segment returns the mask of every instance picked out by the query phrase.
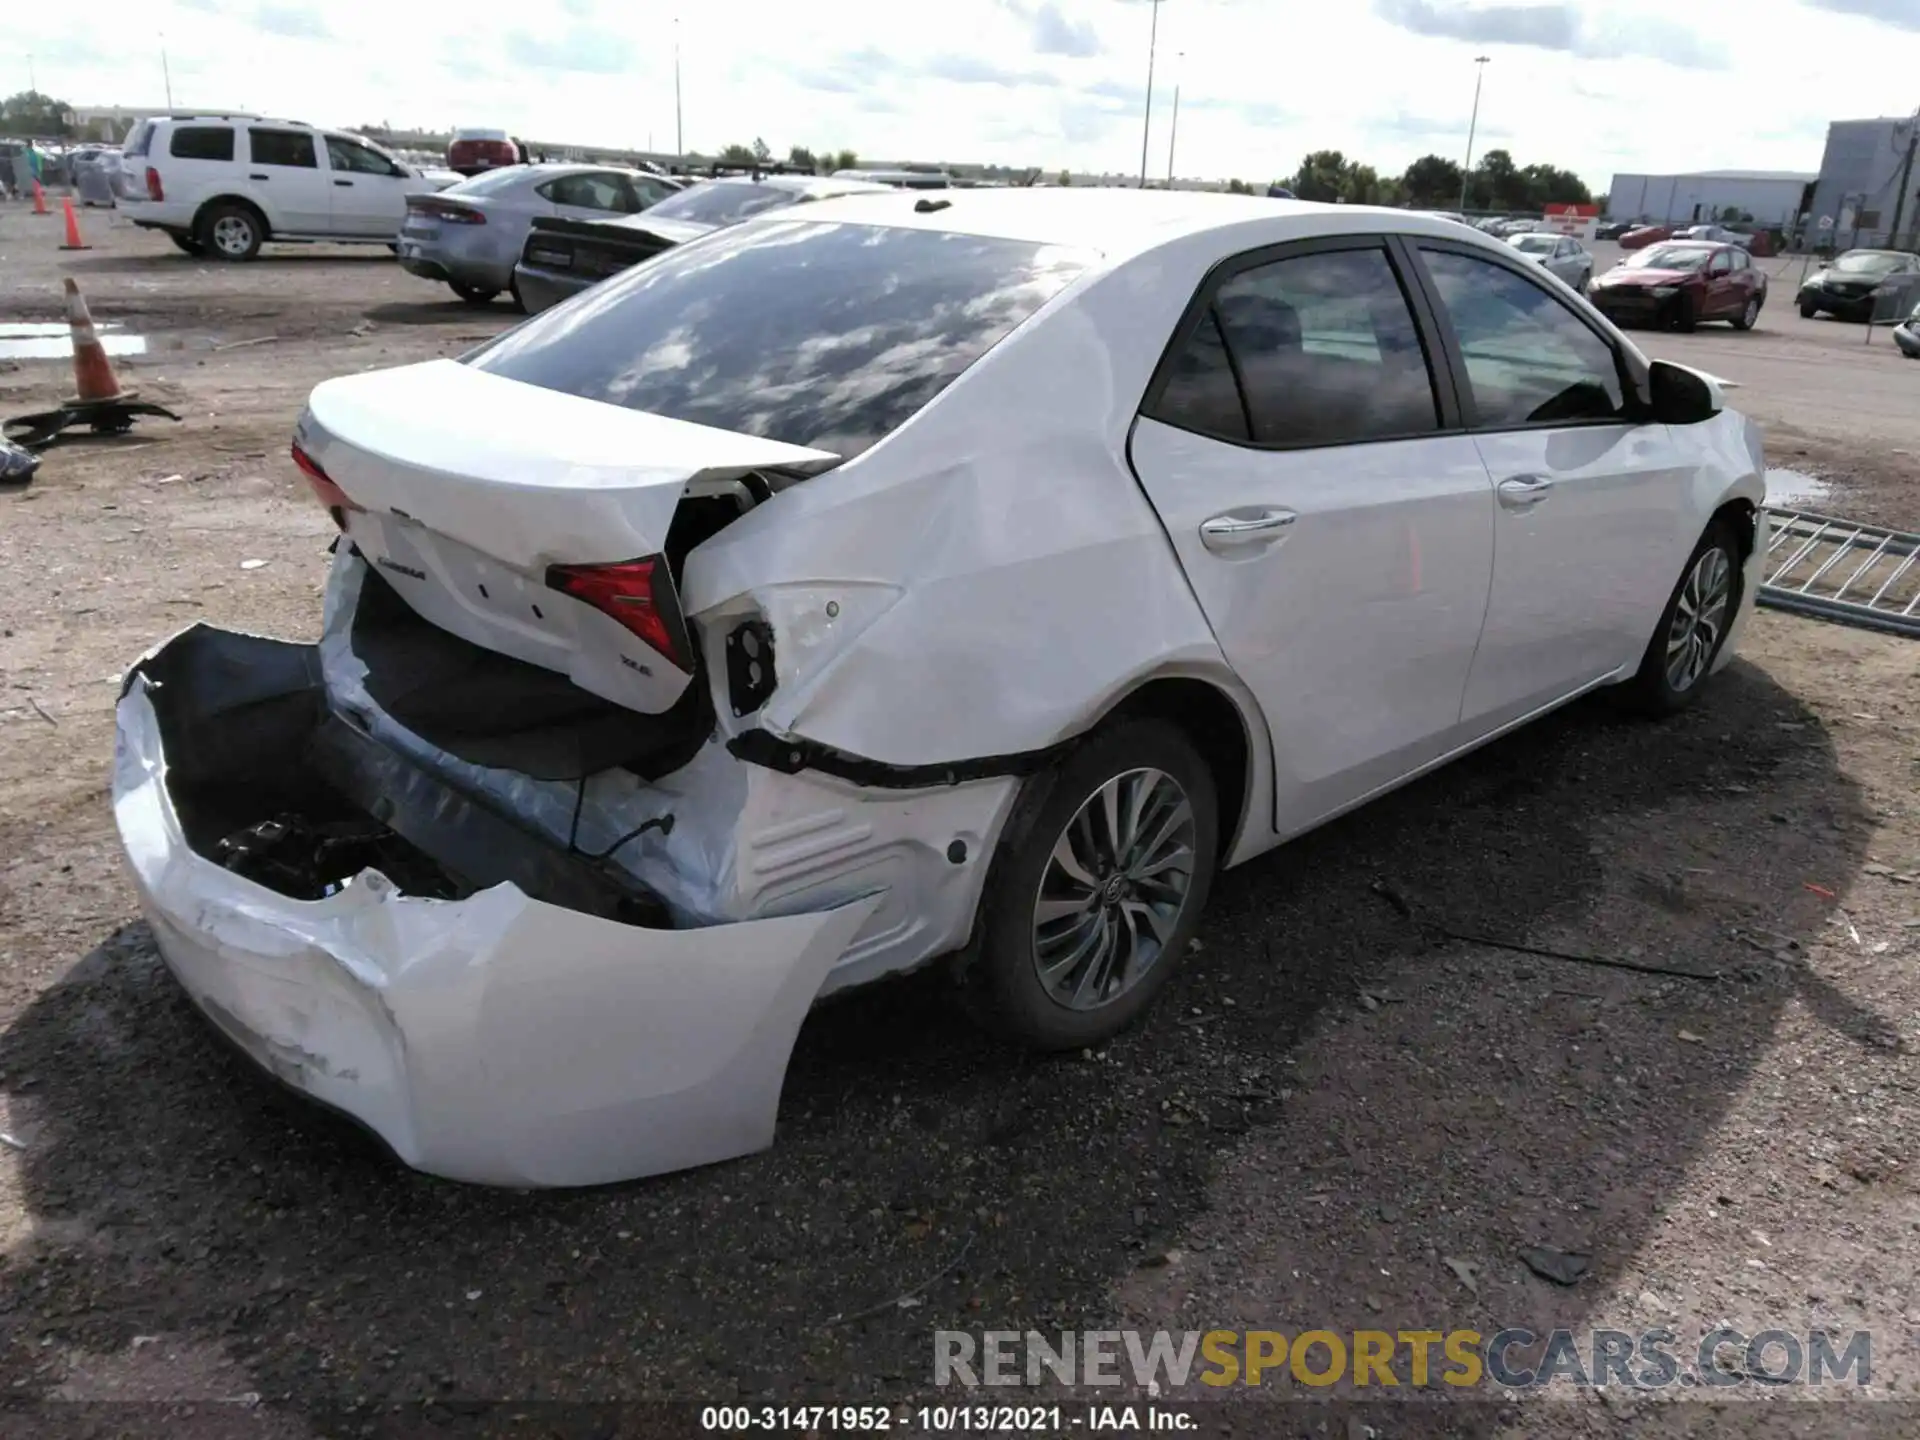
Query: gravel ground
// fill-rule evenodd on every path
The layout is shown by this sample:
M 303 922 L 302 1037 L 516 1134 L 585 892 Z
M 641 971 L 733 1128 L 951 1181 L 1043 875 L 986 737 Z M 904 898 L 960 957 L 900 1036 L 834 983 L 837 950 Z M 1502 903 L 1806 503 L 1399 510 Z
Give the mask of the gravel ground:
M 115 681 L 133 655 L 193 619 L 300 637 L 316 631 L 329 525 L 282 457 L 301 398 L 323 376 L 455 352 L 510 321 L 404 275 L 378 252 L 292 251 L 246 267 L 205 266 L 89 212 L 92 253 L 61 258 L 51 224 L 0 213 L 0 321 L 56 318 L 59 274 L 78 276 L 100 321 L 122 321 L 155 348 L 121 377 L 189 418 L 51 452 L 38 482 L 0 499 L 0 1127 L 24 1148 L 0 1147 L 0 1396 L 187 1405 L 197 1434 L 233 1419 L 219 1397 L 264 1396 L 246 1435 L 334 1434 L 349 1402 L 928 1397 L 934 1328 L 1620 1328 L 1873 1331 L 1872 1404 L 1736 1406 L 1738 1434 L 1913 1433 L 1920 1319 L 1911 1099 L 1920 1076 L 1913 962 L 1920 951 L 1920 693 L 1910 644 L 1767 614 L 1701 708 L 1657 727 L 1583 704 L 1223 879 L 1200 943 L 1145 1024 L 1095 1054 L 1038 1062 L 980 1039 L 933 980 L 896 983 L 821 1008 L 800 1036 L 772 1152 L 690 1175 L 563 1196 L 476 1191 L 404 1172 L 349 1126 L 281 1095 L 213 1041 L 162 969 L 123 878 L 106 801 Z M 1865 509 L 1920 527 L 1907 448 L 1920 448 L 1920 407 L 1860 410 L 1901 362 L 1843 327 L 1803 323 L 1776 302 L 1753 336 L 1654 337 L 1651 347 L 1746 381 L 1741 400 Z M 1213 1412 L 1244 1434 L 1707 1434 L 1710 1406 L 1587 1396 L 1473 1400 L 1339 1414 L 1281 1386 Z M 63 366 L 0 361 L 0 414 L 58 398 Z M 1435 937 L 1432 929 L 1712 975 L 1684 981 Z M 1519 1258 L 1532 1245 L 1591 1256 L 1571 1287 L 1540 1280 Z M 1382 881 L 1430 924 L 1415 925 L 1377 890 Z

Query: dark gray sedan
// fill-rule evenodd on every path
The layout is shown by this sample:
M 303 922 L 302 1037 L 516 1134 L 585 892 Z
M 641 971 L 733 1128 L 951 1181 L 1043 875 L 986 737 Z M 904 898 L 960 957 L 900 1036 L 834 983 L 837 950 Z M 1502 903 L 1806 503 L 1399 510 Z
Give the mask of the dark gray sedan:
M 512 281 L 525 311 L 533 314 L 666 250 L 773 209 L 844 195 L 885 191 L 893 187 L 863 180 L 799 175 L 733 176 L 702 181 L 632 217 L 602 220 L 554 216 L 534 219 Z
M 601 165 L 538 164 L 495 168 L 435 192 L 411 192 L 398 249 L 399 262 L 410 274 L 449 285 L 464 301 L 482 305 L 512 287 L 514 266 L 532 223 L 538 218 L 583 218 L 637 214 L 678 189 L 675 181 L 641 171 Z

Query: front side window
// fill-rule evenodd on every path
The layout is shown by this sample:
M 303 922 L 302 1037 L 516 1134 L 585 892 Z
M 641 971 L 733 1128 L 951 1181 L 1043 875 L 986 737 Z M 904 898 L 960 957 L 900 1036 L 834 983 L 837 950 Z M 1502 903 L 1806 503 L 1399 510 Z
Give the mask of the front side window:
M 1265 445 L 1314 446 L 1385 440 L 1429 433 L 1439 428 L 1439 411 L 1428 364 L 1410 307 L 1383 247 L 1311 253 L 1274 261 L 1236 274 L 1219 286 L 1212 308 L 1243 387 L 1253 442 Z
M 215 161 L 231 161 L 234 156 L 234 130 L 228 126 L 182 126 L 174 129 L 170 137 L 169 154 L 176 158 Z
M 1460 253 L 1423 249 L 1421 254 L 1456 336 L 1468 374 L 1476 424 L 1486 429 L 1625 418 L 1628 405 L 1615 353 L 1608 344 L 1547 290 L 1501 265 Z
M 632 194 L 620 176 L 604 172 L 570 174 L 557 178 L 540 187 L 543 194 L 556 204 L 608 212 L 633 213 L 635 206 Z
M 254 165 L 317 169 L 317 151 L 312 132 L 250 127 L 251 161 Z
M 1726 252 L 1721 252 L 1714 255 L 1709 268 L 1709 274 L 1728 274 L 1732 268 L 1731 256 Z
M 330 167 L 336 171 L 391 177 L 400 175 L 401 171 L 392 161 L 369 147 L 344 137 L 329 135 L 326 140 Z
M 519 325 L 467 358 L 477 369 L 609 404 L 853 456 L 895 430 L 1095 261 L 1092 252 L 993 237 L 782 218 L 714 235 L 674 249 Z

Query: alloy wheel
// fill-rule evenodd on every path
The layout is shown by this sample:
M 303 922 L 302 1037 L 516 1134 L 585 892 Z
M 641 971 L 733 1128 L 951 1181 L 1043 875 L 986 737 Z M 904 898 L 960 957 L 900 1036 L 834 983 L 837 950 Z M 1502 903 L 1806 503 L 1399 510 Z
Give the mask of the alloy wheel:
M 1693 564 L 1677 598 L 1667 639 L 1666 678 L 1675 693 L 1684 693 L 1700 680 L 1717 650 L 1725 628 L 1731 606 L 1733 569 L 1725 548 L 1716 544 L 1704 551 Z
M 224 254 L 232 256 L 245 256 L 253 245 L 253 229 L 250 222 L 243 216 L 228 214 L 220 217 L 212 226 L 212 236 L 215 246 Z
M 1743 319 L 1745 328 L 1751 328 L 1756 322 L 1760 307 L 1758 300 L 1750 298 L 1745 308 Z
M 1033 962 L 1043 989 L 1055 1002 L 1074 1010 L 1093 1010 L 1110 1003 L 1137 985 L 1164 958 L 1166 942 L 1177 930 L 1191 893 L 1197 860 L 1195 814 L 1189 797 L 1171 774 L 1143 767 L 1110 778 L 1081 804 L 1056 840 L 1043 872 L 1032 923 Z

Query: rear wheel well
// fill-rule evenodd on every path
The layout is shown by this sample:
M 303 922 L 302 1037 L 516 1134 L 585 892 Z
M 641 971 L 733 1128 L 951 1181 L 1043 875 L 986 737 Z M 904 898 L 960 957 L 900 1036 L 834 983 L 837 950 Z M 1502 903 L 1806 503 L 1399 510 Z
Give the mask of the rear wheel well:
M 1188 737 L 1212 773 L 1218 798 L 1219 860 L 1225 864 L 1247 809 L 1251 768 L 1250 744 L 1245 723 L 1233 702 L 1215 685 L 1199 679 L 1170 677 L 1152 680 L 1125 698 L 1107 718 L 1106 724 L 1125 719 L 1160 718 L 1176 726 Z
M 271 236 L 271 227 L 264 213 L 256 203 L 242 196 L 230 194 L 215 195 L 203 203 L 195 213 L 190 234 L 197 238 L 201 236 L 203 223 L 214 210 L 229 207 L 241 208 L 249 212 L 259 221 L 262 241 Z

